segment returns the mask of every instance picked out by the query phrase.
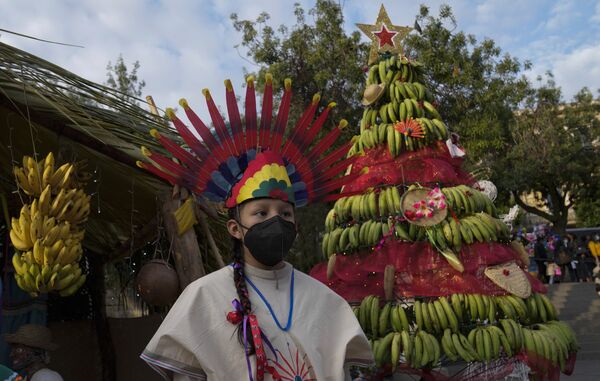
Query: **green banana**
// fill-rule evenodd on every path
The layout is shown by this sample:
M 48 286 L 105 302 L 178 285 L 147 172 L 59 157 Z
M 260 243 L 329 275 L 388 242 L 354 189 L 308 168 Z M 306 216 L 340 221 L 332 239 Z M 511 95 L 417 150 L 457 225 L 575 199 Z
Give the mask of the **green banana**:
M 446 329 L 441 339 L 441 345 L 444 352 L 448 357 L 451 361 L 456 362 L 458 359 L 458 354 L 456 349 L 452 341 L 452 333 L 450 329 Z
M 379 329 L 379 336 L 382 337 L 384 336 L 388 329 L 389 324 L 390 320 L 390 312 L 392 307 L 391 303 L 386 303 L 379 316 L 379 323 L 378 321 Z
M 409 332 L 410 326 L 406 313 L 402 307 L 403 306 L 398 305 L 396 310 L 400 320 L 402 329 Z
M 449 323 L 448 318 L 442 305 L 440 301 L 441 300 L 436 300 L 431 303 L 432 304 L 433 304 L 439 323 L 440 327 L 440 331 L 442 331 L 449 327 Z
M 373 337 L 378 337 L 378 332 L 379 316 L 381 311 L 380 308 L 380 301 L 378 296 L 376 296 L 371 300 L 370 311 L 370 318 L 371 330 Z

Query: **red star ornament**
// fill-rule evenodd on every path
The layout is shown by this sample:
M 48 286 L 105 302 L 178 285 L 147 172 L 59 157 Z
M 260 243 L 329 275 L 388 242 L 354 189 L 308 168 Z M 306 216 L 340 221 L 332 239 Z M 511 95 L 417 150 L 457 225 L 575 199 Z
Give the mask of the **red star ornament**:
M 412 30 L 413 28 L 406 26 L 397 26 L 392 24 L 386 11 L 382 4 L 375 24 L 356 24 L 359 29 L 372 40 L 371 50 L 370 51 L 368 64 L 370 65 L 376 62 L 380 53 L 389 52 L 393 54 L 402 54 L 402 48 L 401 43 Z
M 393 37 L 398 34 L 398 32 L 392 31 L 388 31 L 388 30 L 384 24 L 381 25 L 381 30 L 372 34 L 376 35 L 379 39 L 379 47 L 381 48 L 385 46 L 387 44 L 394 46 L 394 44 Z

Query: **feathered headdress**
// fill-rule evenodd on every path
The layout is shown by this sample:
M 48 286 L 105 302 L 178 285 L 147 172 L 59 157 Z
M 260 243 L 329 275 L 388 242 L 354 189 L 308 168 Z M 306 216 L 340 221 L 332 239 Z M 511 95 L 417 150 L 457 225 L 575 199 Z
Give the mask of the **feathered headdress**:
M 183 99 L 179 102 L 200 139 L 177 117 L 171 108 L 165 111 L 188 148 L 183 147 L 154 129 L 150 132 L 177 161 L 142 147 L 142 151 L 150 163 L 138 162 L 139 166 L 172 183 L 180 185 L 215 202 L 225 202 L 226 207 L 233 207 L 249 199 L 265 197 L 275 198 L 290 202 L 299 207 L 315 201 L 323 201 L 341 197 L 340 193 L 332 194 L 357 175 L 338 176 L 354 161 L 353 157 L 345 158 L 352 142 L 347 143 L 329 153 L 324 155 L 337 139 L 347 123 L 344 119 L 318 143 L 313 143 L 335 103 L 331 103 L 315 118 L 320 99 L 319 94 L 315 95 L 291 132 L 284 137 L 289 114 L 292 93 L 290 78 L 284 81 L 284 91 L 276 118 L 273 124 L 273 88 L 271 75 L 267 74 L 260 121 L 257 117 L 254 81 L 251 76 L 247 80 L 245 107 L 245 121 L 243 125 L 232 84 L 229 80 L 225 80 L 227 109 L 230 122 L 226 124 L 207 89 L 203 90 L 215 133 L 209 129 Z

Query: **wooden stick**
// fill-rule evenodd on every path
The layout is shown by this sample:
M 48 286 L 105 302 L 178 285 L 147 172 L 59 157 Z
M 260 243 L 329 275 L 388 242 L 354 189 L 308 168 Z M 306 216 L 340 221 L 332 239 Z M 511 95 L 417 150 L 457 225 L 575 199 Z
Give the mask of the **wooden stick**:
M 162 210 L 164 218 L 165 226 L 168 236 L 173 248 L 175 267 L 179 278 L 181 290 L 194 281 L 206 274 L 196 234 L 194 229 L 190 229 L 180 236 L 178 234 L 177 223 L 173 214 L 188 196 L 188 192 L 184 188 L 174 187 L 172 195 L 164 202 Z
M 196 214 L 197 220 L 198 220 L 202 230 L 206 237 L 208 244 L 210 248 L 210 251 L 213 257 L 217 262 L 220 268 L 224 268 L 225 264 L 211 232 L 210 231 L 209 226 L 207 220 L 207 215 L 198 207 L 195 208 Z

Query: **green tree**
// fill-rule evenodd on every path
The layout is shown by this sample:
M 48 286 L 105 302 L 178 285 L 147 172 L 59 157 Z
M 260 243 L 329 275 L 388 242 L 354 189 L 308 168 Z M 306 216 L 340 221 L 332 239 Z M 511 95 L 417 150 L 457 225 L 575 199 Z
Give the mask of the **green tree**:
M 596 227 L 600 226 L 600 193 L 596 193 L 595 197 L 588 197 L 584 198 L 577 202 L 575 206 L 578 227 Z
M 285 78 L 291 78 L 294 94 L 289 125 L 293 125 L 314 94 L 320 93 L 325 105 L 329 102 L 336 102 L 337 106 L 323 130 L 328 132 L 340 119 L 345 118 L 350 122 L 350 126 L 338 141 L 345 142 L 354 134 L 362 113 L 360 102 L 365 78 L 363 70 L 367 62 L 368 45 L 362 42 L 358 31 L 347 35 L 343 29 L 344 18 L 339 4 L 331 1 L 318 0 L 312 9 L 306 12 L 299 4 L 294 4 L 295 25 L 291 27 L 283 25 L 275 28 L 267 24 L 271 16 L 263 11 L 255 20 L 241 20 L 235 13 L 230 16 L 234 27 L 241 34 L 241 47 L 245 49 L 247 56 L 258 68 L 254 74 L 260 82 L 264 82 L 264 76 L 268 72 L 274 76 L 275 86 L 281 86 Z M 324 218 L 328 209 L 323 205 L 316 205 L 306 209 L 298 210 L 299 234 L 292 259 L 299 268 L 306 270 L 322 259 L 320 255 L 320 235 Z M 307 22 L 307 13 L 311 21 Z
M 122 99 L 133 100 L 130 98 L 138 98 L 142 95 L 142 90 L 146 85 L 145 81 L 138 78 L 138 71 L 140 67 L 139 61 L 134 61 L 131 71 L 128 68 L 121 54 L 120 54 L 114 65 L 109 61 L 106 68 L 107 72 L 107 80 L 105 85 L 119 91 L 118 97 Z
M 438 16 L 431 15 L 427 6 L 422 6 L 416 20 L 423 27 L 420 34 L 413 33 L 406 40 L 407 54 L 417 57 L 426 67 L 424 82 L 433 92 L 438 109 L 451 129 L 459 133 L 468 152 L 467 160 L 468 168 L 486 173 L 499 187 L 500 207 L 509 202 L 510 194 L 519 195 L 524 192 L 539 191 L 547 201 L 548 212 L 525 205 L 519 197 L 512 198 L 524 209 L 547 219 L 560 231 L 565 230 L 568 210 L 579 202 L 592 207 L 594 199 L 589 190 L 597 186 L 598 178 L 598 150 L 598 125 L 599 106 L 588 89 L 583 89 L 570 104 L 564 104 L 560 92 L 552 80 L 545 84 L 533 85 L 521 74 L 532 66 L 529 61 L 522 62 L 502 51 L 491 39 L 477 40 L 475 36 L 456 31 L 457 23 L 450 7 L 442 4 Z M 580 208 L 585 216 L 588 209 Z
M 437 108 L 450 128 L 461 136 L 461 141 L 468 151 L 467 164 L 469 168 L 487 168 L 496 160 L 495 153 L 505 148 L 508 143 L 508 128 L 514 121 L 514 112 L 530 92 L 530 85 L 526 78 L 522 75 L 522 71 L 530 68 L 531 64 L 527 61 L 523 63 L 501 50 L 492 39 L 486 38 L 480 41 L 472 34 L 467 34 L 457 29 L 458 25 L 450 6 L 441 5 L 438 16 L 432 15 L 428 7 L 422 5 L 416 21 L 421 27 L 421 33 L 411 33 L 406 40 L 405 54 L 418 59 L 425 67 L 423 82 L 432 91 Z
M 565 232 L 569 209 L 581 202 L 580 211 L 585 218 L 592 219 L 596 216 L 586 216 L 586 205 L 593 207 L 597 200 L 600 171 L 600 150 L 598 138 L 600 134 L 600 104 L 586 87 L 578 92 L 571 103 L 564 103 L 563 98 L 550 73 L 546 82 L 542 84 L 527 98 L 524 109 L 520 111 L 510 129 L 510 142 L 505 151 L 498 155 L 494 170 L 497 175 L 496 180 L 500 187 L 511 191 L 517 204 L 527 211 L 551 221 L 558 232 Z M 544 205 L 540 208 L 525 204 L 520 195 L 530 192 L 541 192 Z

